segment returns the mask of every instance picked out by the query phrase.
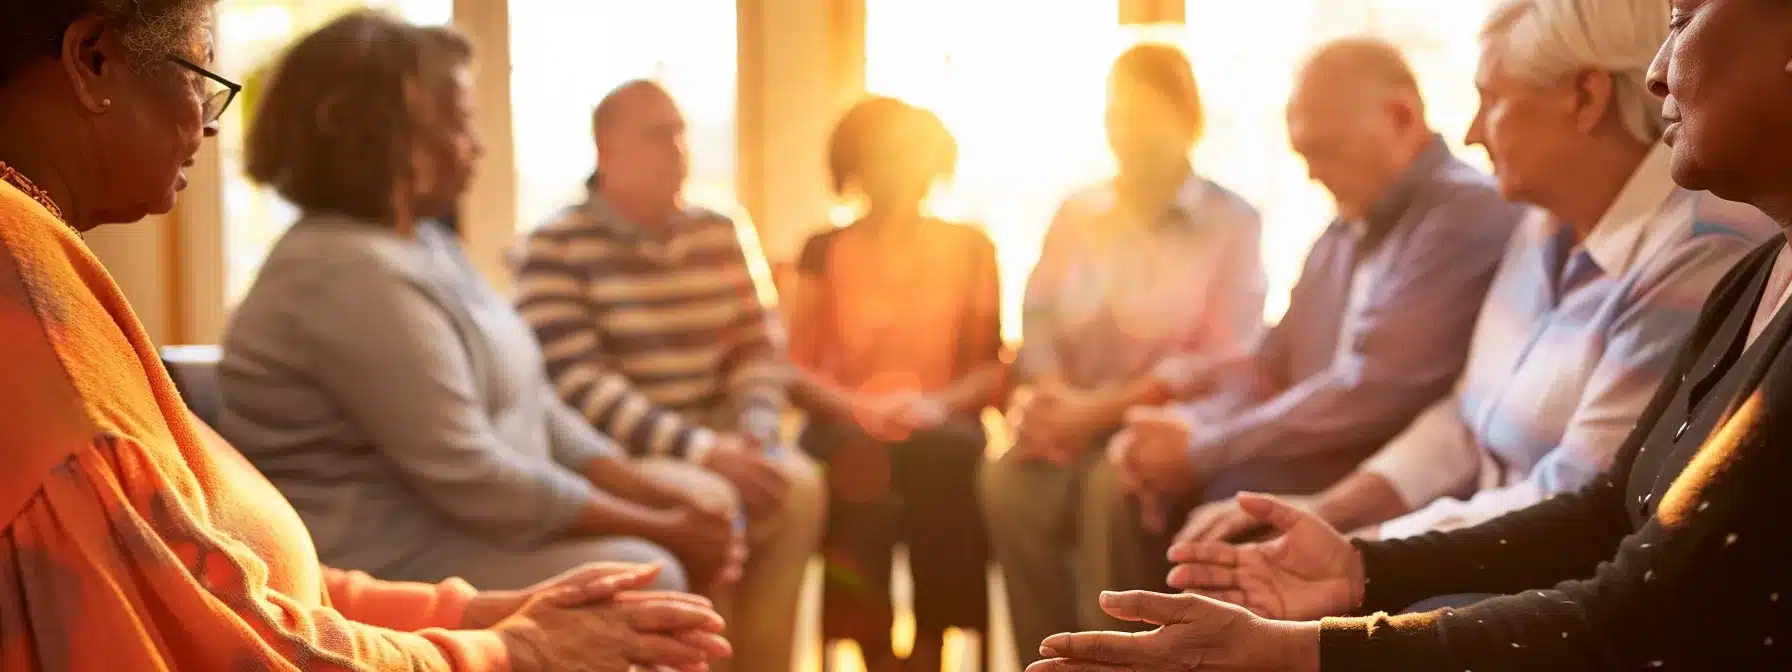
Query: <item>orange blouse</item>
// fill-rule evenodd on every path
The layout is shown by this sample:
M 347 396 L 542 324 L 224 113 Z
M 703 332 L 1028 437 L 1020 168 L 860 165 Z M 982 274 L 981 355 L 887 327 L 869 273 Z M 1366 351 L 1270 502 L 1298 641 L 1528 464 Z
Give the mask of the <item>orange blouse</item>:
M 878 237 L 880 233 L 861 224 L 822 233 L 807 242 L 799 261 L 798 285 L 792 298 L 790 344 L 793 363 L 838 386 L 872 395 L 939 391 L 983 367 L 1000 362 L 1001 338 L 997 261 L 994 243 L 979 229 L 927 219 L 899 246 Z
M 509 667 L 504 649 L 494 632 L 453 630 L 474 590 L 459 580 L 436 585 L 397 584 L 321 567 L 302 521 L 273 487 L 187 411 L 146 335 L 109 274 L 42 196 L 0 163 L 0 379 L 0 441 L 6 466 L 0 470 L 0 670 L 333 670 L 342 669 L 499 670 Z

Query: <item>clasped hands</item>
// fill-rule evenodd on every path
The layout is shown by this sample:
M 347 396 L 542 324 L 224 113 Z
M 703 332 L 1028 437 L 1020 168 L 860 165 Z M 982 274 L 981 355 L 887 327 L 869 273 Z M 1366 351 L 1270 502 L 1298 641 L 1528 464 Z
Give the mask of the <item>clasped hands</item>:
M 512 669 L 522 672 L 557 670 L 620 672 L 637 667 L 665 671 L 698 672 L 708 669 L 709 662 L 729 658 L 733 650 L 722 634 L 726 626 L 709 601 L 699 596 L 673 592 L 648 590 L 662 569 L 658 566 L 621 563 L 591 563 L 520 591 L 482 591 L 471 600 L 462 616 L 462 628 L 492 630 L 505 643 Z
M 1236 545 L 1196 540 L 1178 542 L 1169 553 L 1176 566 L 1168 578 L 1172 586 L 1189 592 L 1178 596 L 1143 593 L 1103 594 L 1103 609 L 1117 618 L 1160 626 L 1146 633 L 1084 633 L 1055 635 L 1043 641 L 1041 653 L 1048 658 L 1028 668 L 1030 672 L 1227 669 L 1318 670 L 1319 618 L 1352 612 L 1362 604 L 1365 583 L 1361 556 L 1345 537 L 1316 515 L 1272 497 L 1241 493 L 1238 499 L 1239 510 L 1274 529 L 1278 536 L 1268 541 Z

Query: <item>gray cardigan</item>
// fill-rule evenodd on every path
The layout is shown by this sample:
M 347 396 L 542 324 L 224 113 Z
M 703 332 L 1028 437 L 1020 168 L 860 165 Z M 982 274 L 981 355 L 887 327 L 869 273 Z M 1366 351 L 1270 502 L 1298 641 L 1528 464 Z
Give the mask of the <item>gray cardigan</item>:
M 552 539 L 569 527 L 593 493 L 581 473 L 593 458 L 618 451 L 559 400 L 545 376 L 540 348 L 512 306 L 483 283 L 464 256 L 453 234 L 436 224 L 423 224 L 407 239 L 384 227 L 335 216 L 309 216 L 296 223 L 276 244 L 228 327 L 219 375 L 224 402 L 218 429 L 278 487 L 303 517 L 325 563 L 395 579 L 450 575 L 459 562 L 493 547 L 527 548 Z

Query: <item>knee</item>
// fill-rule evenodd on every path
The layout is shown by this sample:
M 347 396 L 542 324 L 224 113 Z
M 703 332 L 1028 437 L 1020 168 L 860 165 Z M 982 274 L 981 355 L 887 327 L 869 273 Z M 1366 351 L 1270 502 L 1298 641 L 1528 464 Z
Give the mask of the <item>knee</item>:
M 799 454 L 793 454 L 777 461 L 780 471 L 785 477 L 788 487 L 783 509 L 779 514 L 782 527 L 793 527 L 803 530 L 812 530 L 818 538 L 825 517 L 826 497 L 826 483 L 817 464 L 806 456 Z
M 1027 463 L 1013 458 L 1005 458 L 985 465 L 978 473 L 977 484 L 977 497 L 986 526 L 993 531 L 1011 527 L 1014 520 L 1022 518 L 1027 510 L 1038 505 L 1036 498 L 1029 502 L 1029 496 L 1036 497 L 1038 493 L 1035 488 L 1029 487 L 1028 471 L 1047 467 L 1037 463 Z

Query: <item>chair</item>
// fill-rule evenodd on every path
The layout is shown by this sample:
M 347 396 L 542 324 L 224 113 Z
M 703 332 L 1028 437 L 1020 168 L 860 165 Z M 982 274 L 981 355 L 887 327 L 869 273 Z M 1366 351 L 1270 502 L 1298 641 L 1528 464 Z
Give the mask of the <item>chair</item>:
M 188 408 L 200 419 L 215 428 L 217 424 L 222 402 L 217 379 L 217 368 L 222 355 L 218 346 L 202 345 L 187 346 L 168 346 L 160 349 L 160 355 L 171 377 Z

